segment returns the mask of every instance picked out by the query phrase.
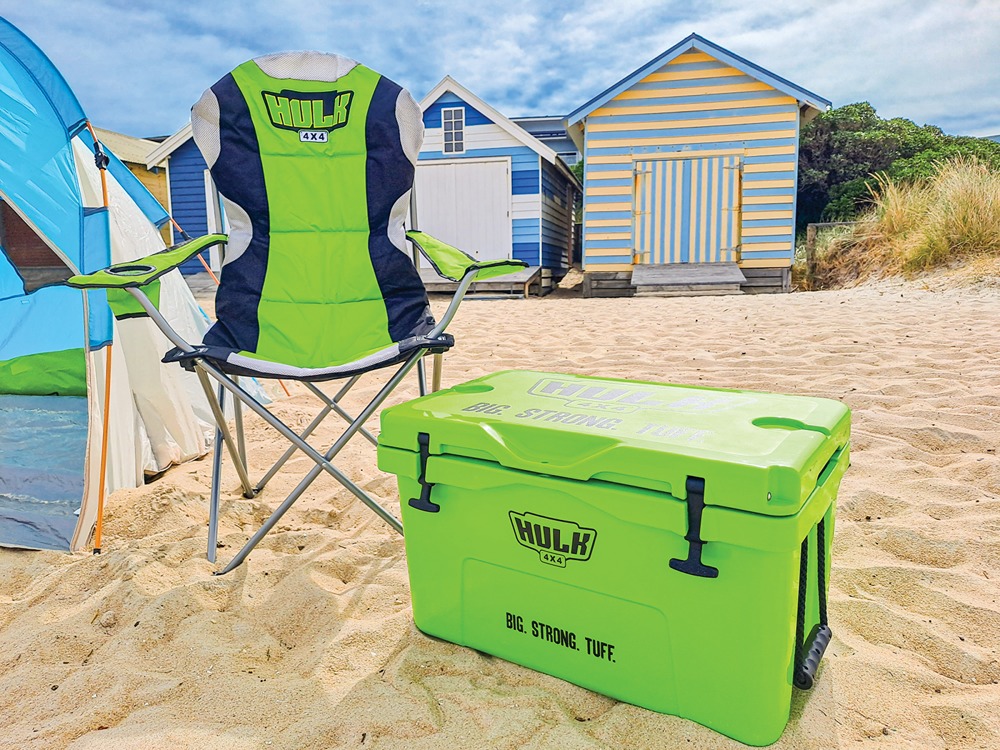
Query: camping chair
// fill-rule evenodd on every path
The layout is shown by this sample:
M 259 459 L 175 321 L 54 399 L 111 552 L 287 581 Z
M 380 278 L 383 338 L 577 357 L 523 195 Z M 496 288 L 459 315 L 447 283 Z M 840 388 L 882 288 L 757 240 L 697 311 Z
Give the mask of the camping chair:
M 192 131 L 222 197 L 231 229 L 230 235 L 209 235 L 144 258 L 68 279 L 77 288 L 107 288 L 114 304 L 152 318 L 175 347 L 163 357 L 197 373 L 218 424 L 210 503 L 208 558 L 215 559 L 222 457 L 219 442 L 224 442 L 237 470 L 245 498 L 255 497 L 292 453 L 299 449 L 316 464 L 219 575 L 235 569 L 322 471 L 327 472 L 401 534 L 401 522 L 331 463 L 334 457 L 357 432 L 375 442 L 363 425 L 425 354 L 446 352 L 455 342 L 445 331 L 473 280 L 504 275 L 526 265 L 516 260 L 480 261 L 419 231 L 403 231 L 422 133 L 422 111 L 407 91 L 366 67 L 341 56 L 312 52 L 267 55 L 244 63 L 213 85 L 192 108 Z M 213 245 L 224 245 L 223 275 L 217 293 L 217 321 L 197 345 L 184 341 L 157 311 L 156 279 L 197 253 Z M 299 435 L 249 394 L 238 382 L 241 376 L 298 380 L 323 401 L 323 410 Z M 249 478 L 244 448 L 241 405 L 245 404 L 291 442 L 291 447 L 255 486 Z M 460 283 L 440 322 L 434 321 L 417 268 L 404 247 L 408 239 L 444 277 Z M 364 373 L 396 365 L 396 369 L 372 401 L 354 417 L 339 402 Z M 305 439 L 332 412 L 347 420 L 349 426 L 324 454 Z M 235 441 L 224 418 L 225 392 L 234 395 Z M 331 398 L 314 383 L 343 378 L 347 381 Z M 426 390 L 423 368 L 418 367 L 420 393 Z

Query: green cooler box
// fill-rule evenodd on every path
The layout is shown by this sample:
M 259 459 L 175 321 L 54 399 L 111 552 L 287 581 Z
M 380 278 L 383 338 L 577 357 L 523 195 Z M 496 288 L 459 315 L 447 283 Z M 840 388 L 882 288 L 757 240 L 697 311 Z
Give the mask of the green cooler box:
M 844 405 L 833 400 L 507 370 L 384 410 L 381 419 L 379 467 L 398 476 L 415 623 L 423 632 L 515 662 L 632 704 L 693 720 L 743 742 L 761 746 L 778 740 L 788 720 L 792 686 L 809 687 L 831 634 L 826 622 L 826 594 L 837 489 L 849 461 L 850 413 Z

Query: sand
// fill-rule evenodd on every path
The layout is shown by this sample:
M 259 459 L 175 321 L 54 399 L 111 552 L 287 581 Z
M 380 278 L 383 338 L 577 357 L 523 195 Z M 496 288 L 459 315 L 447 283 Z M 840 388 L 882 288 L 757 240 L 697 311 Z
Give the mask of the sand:
M 176 467 L 147 487 L 116 493 L 108 500 L 102 556 L 0 550 L 0 748 L 154 748 L 240 750 L 263 748 L 734 748 L 742 745 L 691 722 L 622 704 L 548 676 L 424 636 L 412 624 L 403 541 L 332 481 L 321 478 L 240 570 L 216 579 L 205 556 L 209 460 Z M 794 694 L 791 721 L 776 748 L 1000 748 L 1000 325 L 1000 290 L 931 288 L 915 283 L 884 283 L 851 290 L 762 297 L 585 300 L 567 294 L 527 300 L 467 301 L 452 329 L 460 345 L 446 357 L 445 385 L 504 368 L 529 368 L 823 396 L 845 400 L 854 412 L 853 465 L 841 486 L 830 595 L 830 619 L 835 634 L 813 692 Z M 233 472 L 227 472 L 219 557 L 226 560 L 310 465 L 297 458 L 258 500 L 241 499 Z M 339 463 L 355 480 L 399 511 L 394 479 L 375 470 L 372 446 L 354 440 Z M 268 428 L 255 419 L 248 430 L 253 465 L 259 473 L 282 449 Z M 307 424 L 314 401 L 299 388 L 275 410 L 294 427 Z M 415 396 L 412 382 L 393 401 Z

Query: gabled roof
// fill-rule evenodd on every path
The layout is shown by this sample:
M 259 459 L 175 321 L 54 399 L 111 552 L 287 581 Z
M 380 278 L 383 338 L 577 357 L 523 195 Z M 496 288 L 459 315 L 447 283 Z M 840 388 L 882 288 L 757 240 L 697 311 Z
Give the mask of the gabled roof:
M 709 55 L 799 101 L 799 105 L 813 111 L 811 116 L 829 110 L 831 102 L 774 74 L 694 33 L 627 76 L 567 116 L 566 120 L 567 128 L 581 121 L 594 111 L 653 72 L 690 50 L 696 49 Z
M 174 152 L 178 148 L 192 138 L 192 127 L 189 120 L 186 124 L 175 133 L 157 145 L 157 147 L 146 156 L 146 166 L 150 169 L 158 165 Z
M 579 182 L 556 152 L 452 78 L 447 75 L 420 101 L 421 110 L 425 111 L 430 107 L 445 93 L 452 93 L 480 112 L 517 141 L 534 151 L 547 161 L 555 166 L 579 186 Z
M 152 141 L 123 134 L 101 128 L 95 127 L 94 129 L 100 141 L 123 162 L 138 164 L 145 164 L 147 156 L 152 149 L 159 145 Z M 152 166 L 158 166 L 158 162 Z

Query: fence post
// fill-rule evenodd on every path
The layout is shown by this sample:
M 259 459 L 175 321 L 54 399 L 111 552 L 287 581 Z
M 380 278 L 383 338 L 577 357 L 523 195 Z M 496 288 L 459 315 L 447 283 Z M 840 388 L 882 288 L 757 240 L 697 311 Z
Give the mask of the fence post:
M 806 280 L 807 286 L 811 291 L 814 287 L 814 269 L 815 271 L 814 259 L 817 235 L 817 227 L 813 224 L 808 224 L 807 227 L 805 251 L 806 257 Z

